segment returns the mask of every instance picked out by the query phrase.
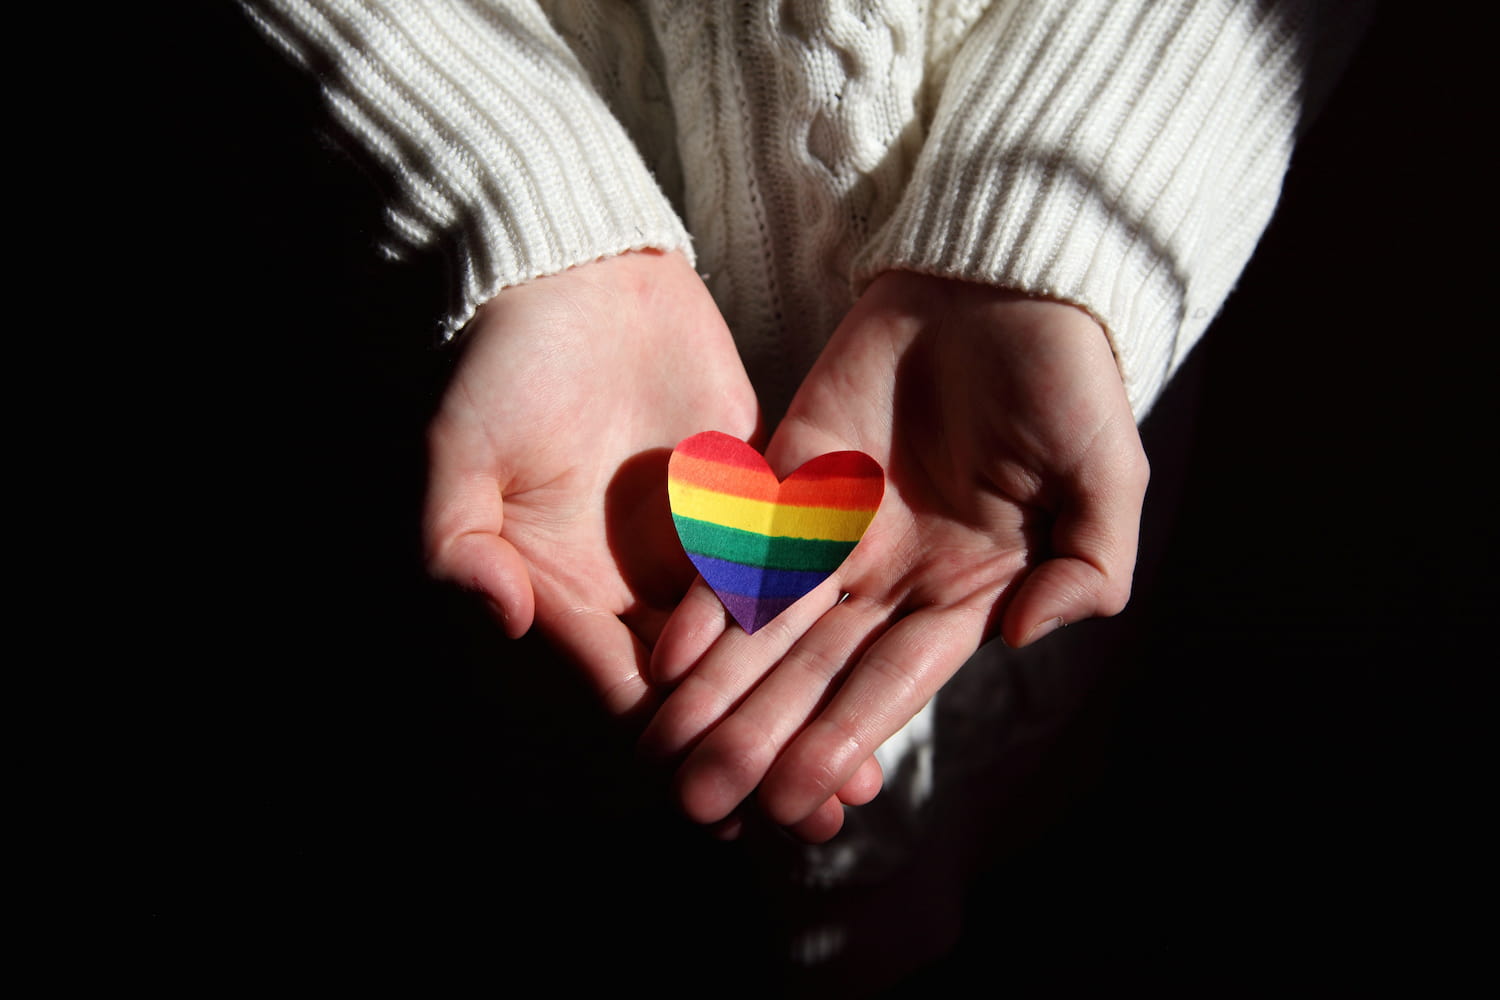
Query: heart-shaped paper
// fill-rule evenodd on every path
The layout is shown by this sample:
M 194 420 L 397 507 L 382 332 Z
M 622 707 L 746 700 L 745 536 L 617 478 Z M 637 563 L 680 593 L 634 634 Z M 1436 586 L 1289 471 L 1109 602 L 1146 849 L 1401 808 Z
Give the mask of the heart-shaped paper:
M 883 494 L 884 476 L 881 466 L 869 456 L 857 451 L 834 452 L 812 459 L 780 482 L 762 456 L 748 445 L 724 433 L 709 431 L 687 438 L 673 451 L 668 470 L 670 504 L 679 537 L 691 561 L 746 633 L 754 633 L 831 575 L 855 547 L 875 515 Z

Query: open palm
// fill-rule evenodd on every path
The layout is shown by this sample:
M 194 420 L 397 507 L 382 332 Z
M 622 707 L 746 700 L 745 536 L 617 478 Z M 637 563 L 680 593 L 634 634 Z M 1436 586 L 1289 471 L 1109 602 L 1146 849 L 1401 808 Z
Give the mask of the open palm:
M 681 255 L 640 251 L 602 260 L 503 291 L 481 309 L 465 336 L 464 353 L 429 431 L 430 473 L 423 534 L 433 574 L 486 594 L 510 635 L 519 636 L 534 624 L 583 667 L 609 710 L 621 716 L 641 707 L 650 695 L 645 676 L 650 644 L 692 580 L 694 571 L 677 546 L 665 494 L 668 451 L 682 438 L 710 427 L 744 438 L 756 432 L 756 400 L 726 327 L 700 278 Z
M 1148 467 L 1107 338 L 1091 317 L 1076 308 L 979 285 L 892 271 L 875 282 L 837 330 L 771 440 L 766 457 L 780 476 L 824 452 L 853 448 L 874 456 L 887 470 L 887 493 L 866 537 L 836 575 L 754 636 L 731 625 L 700 581 L 660 637 L 653 665 L 657 679 L 681 682 L 647 729 L 646 746 L 662 754 L 690 750 L 679 772 L 679 794 L 690 817 L 718 822 L 758 787 L 760 804 L 773 819 L 814 842 L 832 836 L 843 822 L 838 791 L 869 770 L 871 753 L 916 713 L 983 642 L 998 633 L 1014 646 L 1034 641 L 1059 624 L 1120 611 L 1128 598 Z

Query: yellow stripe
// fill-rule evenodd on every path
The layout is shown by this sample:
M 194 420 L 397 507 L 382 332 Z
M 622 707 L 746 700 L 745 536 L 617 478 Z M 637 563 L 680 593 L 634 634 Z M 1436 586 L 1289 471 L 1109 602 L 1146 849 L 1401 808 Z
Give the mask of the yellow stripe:
M 787 506 L 724 494 L 678 481 L 668 481 L 672 513 L 685 517 L 773 537 L 804 538 L 851 542 L 859 541 L 873 517 L 874 510 L 842 510 L 834 508 Z

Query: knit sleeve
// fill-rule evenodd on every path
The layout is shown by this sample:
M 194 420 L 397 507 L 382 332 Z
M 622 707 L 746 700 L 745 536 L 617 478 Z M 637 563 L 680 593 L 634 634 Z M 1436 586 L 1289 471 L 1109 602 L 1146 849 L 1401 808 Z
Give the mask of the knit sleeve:
M 855 265 L 859 281 L 895 267 L 999 285 L 1078 304 L 1094 314 L 1110 335 L 1133 410 L 1142 419 L 1228 295 L 1272 214 L 1291 153 L 1321 22 L 1310 3 L 1246 3 L 1229 0 L 1169 4 L 1102 0 L 1064 4 L 997 0 L 972 29 L 951 63 L 915 172 L 901 203 Z
M 425 2 L 362 2 L 358 0 L 242 0 L 254 20 L 276 43 L 317 77 L 338 123 L 392 180 L 388 212 L 393 235 L 389 251 L 440 244 L 453 253 L 459 273 L 445 326 L 449 334 L 462 326 L 480 304 L 507 286 L 631 249 L 653 248 L 691 253 L 689 237 L 673 208 L 573 53 L 533 3 L 512 0 Z

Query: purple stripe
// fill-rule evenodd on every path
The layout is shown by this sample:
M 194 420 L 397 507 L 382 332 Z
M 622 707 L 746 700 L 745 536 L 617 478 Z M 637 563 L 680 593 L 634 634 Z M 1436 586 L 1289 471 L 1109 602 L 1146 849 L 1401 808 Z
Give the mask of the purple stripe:
M 697 553 L 689 553 L 689 557 L 708 583 L 718 592 L 728 591 L 750 597 L 800 597 L 822 583 L 831 574 L 824 572 L 774 569 L 747 565 Z
M 747 633 L 752 634 L 783 612 L 800 598 L 794 597 L 776 597 L 755 599 L 728 592 L 719 592 L 719 597 L 729 612 Z

